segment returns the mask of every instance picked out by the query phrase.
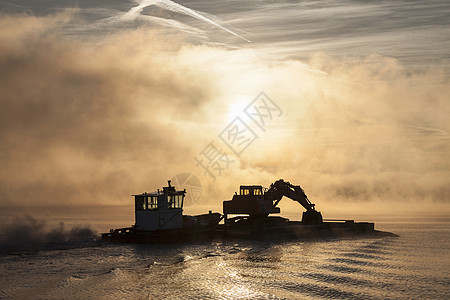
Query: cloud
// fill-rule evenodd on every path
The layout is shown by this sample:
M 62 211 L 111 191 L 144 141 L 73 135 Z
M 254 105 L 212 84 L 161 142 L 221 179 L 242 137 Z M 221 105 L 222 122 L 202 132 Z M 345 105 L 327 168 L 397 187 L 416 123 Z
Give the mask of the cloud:
M 1 18 L 0 75 L 0 131 L 1 141 L 0 160 L 2 165 L 0 195 L 1 203 L 64 203 L 100 201 L 91 195 L 105 194 L 104 198 L 111 198 L 109 187 L 113 185 L 125 195 L 131 193 L 134 180 L 140 184 L 151 181 L 149 174 L 159 169 L 163 170 L 161 174 L 169 173 L 159 163 L 177 162 L 191 158 L 183 145 L 185 136 L 176 128 L 164 123 L 172 118 L 181 120 L 196 112 L 212 95 L 214 86 L 205 73 L 177 59 L 180 46 L 159 40 L 161 38 L 146 31 L 137 31 L 108 38 L 100 45 L 93 42 L 82 42 L 59 35 L 53 31 L 66 16 L 57 15 L 43 18 L 24 16 L 5 16 Z
M 200 204 L 220 205 L 223 200 L 229 199 L 240 184 L 268 184 L 280 178 L 302 185 L 313 203 L 346 203 L 352 201 L 435 201 L 448 203 L 449 169 L 449 104 L 446 98 L 450 91 L 448 75 L 437 67 L 423 70 L 412 70 L 399 64 L 396 60 L 376 55 L 359 58 L 338 59 L 326 54 L 315 54 L 306 62 L 291 60 L 275 60 L 248 50 L 228 50 L 218 47 L 192 45 L 181 39 L 167 38 L 155 31 L 136 29 L 83 40 L 58 33 L 57 26 L 77 16 L 61 14 L 44 17 L 2 15 L 0 26 L 0 205 L 73 205 L 130 203 L 128 195 L 157 188 L 178 173 L 188 171 L 201 176 L 204 192 Z M 250 102 L 263 89 L 284 111 L 283 116 L 263 132 L 258 132 L 259 137 L 216 182 L 212 182 L 195 163 L 193 158 L 228 125 L 228 109 L 236 102 Z M 230 151 L 225 144 L 219 144 L 223 151 Z
M 251 42 L 249 40 L 237 34 L 231 30 L 221 25 L 217 22 L 203 13 L 198 12 L 194 10 L 169 0 L 140 0 L 138 5 L 132 8 L 119 19 L 124 20 L 132 20 L 138 17 L 144 8 L 154 5 L 172 12 L 183 14 L 194 18 L 210 24 L 223 30 L 230 34 L 247 42 Z
M 282 81 L 275 81 L 271 95 L 282 104 L 285 111 L 284 120 L 291 125 L 284 136 L 274 131 L 274 136 L 268 131 L 261 144 L 278 144 L 281 149 L 271 154 L 269 161 L 266 156 L 257 154 L 252 165 L 306 186 L 305 190 L 316 199 L 329 202 L 376 201 L 450 202 L 448 193 L 450 160 L 448 156 L 450 148 L 450 128 L 448 118 L 440 113 L 449 111 L 450 107 L 445 95 L 449 93 L 449 79 L 445 70 L 436 67 L 426 70 L 414 71 L 399 64 L 396 60 L 375 55 L 360 59 L 348 59 L 340 60 L 318 53 L 307 62 L 311 67 L 327 72 L 326 76 L 310 75 L 295 67 L 295 63 L 288 63 L 271 74 L 272 78 L 281 77 L 287 78 L 285 85 L 279 85 Z M 290 88 L 297 79 L 297 88 Z M 259 148 L 254 151 L 264 153 L 263 149 Z

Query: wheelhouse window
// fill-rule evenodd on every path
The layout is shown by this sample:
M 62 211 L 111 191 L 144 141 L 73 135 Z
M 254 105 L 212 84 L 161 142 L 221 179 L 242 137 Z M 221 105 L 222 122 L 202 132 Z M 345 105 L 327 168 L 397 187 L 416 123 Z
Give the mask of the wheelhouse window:
M 148 210 L 156 210 L 158 209 L 158 205 L 157 198 L 156 196 L 149 196 L 148 199 Z
M 138 210 L 145 210 L 146 208 L 146 198 L 143 196 L 135 196 L 135 209 Z
M 183 195 L 169 195 L 168 198 L 168 208 L 171 209 L 181 209 L 183 205 Z
M 249 195 L 250 193 L 249 189 L 241 189 L 241 195 Z
M 262 195 L 262 191 L 259 189 L 255 189 L 254 191 L 254 195 Z

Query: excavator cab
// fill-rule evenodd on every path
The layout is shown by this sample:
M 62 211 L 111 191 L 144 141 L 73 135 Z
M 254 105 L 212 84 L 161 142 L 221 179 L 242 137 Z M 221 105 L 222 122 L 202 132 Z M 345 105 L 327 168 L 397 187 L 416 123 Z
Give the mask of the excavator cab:
M 315 205 L 310 202 L 304 191 L 300 186 L 292 184 L 281 179 L 271 184 L 269 189 L 264 188 L 260 185 L 241 185 L 239 195 L 236 193 L 231 200 L 223 202 L 223 211 L 226 220 L 228 214 L 243 215 L 247 215 L 250 217 L 266 217 L 272 213 L 280 213 L 280 208 L 276 207 L 284 196 L 300 203 L 306 210 L 303 214 L 302 219 L 302 224 L 308 225 L 321 224 L 323 221 L 321 213 L 315 209 Z
M 223 211 L 225 215 L 230 214 L 243 214 L 253 216 L 266 216 L 270 213 L 279 213 L 281 210 L 273 205 L 272 201 L 266 201 L 264 198 L 263 187 L 260 185 L 241 185 L 239 194 L 235 194 L 231 200 L 223 202 Z
M 262 190 L 262 186 L 240 186 L 240 195 L 248 195 L 261 196 L 261 198 L 263 194 Z

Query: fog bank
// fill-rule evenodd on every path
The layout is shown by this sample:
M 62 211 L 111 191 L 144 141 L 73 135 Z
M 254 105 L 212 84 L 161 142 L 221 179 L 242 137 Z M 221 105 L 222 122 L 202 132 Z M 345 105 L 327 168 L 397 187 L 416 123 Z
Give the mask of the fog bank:
M 158 32 L 140 29 L 106 35 L 96 40 L 81 40 L 58 34 L 57 27 L 76 16 L 63 14 L 44 17 L 21 15 L 2 15 L 0 19 L 0 173 L 0 206 L 120 204 L 129 203 L 131 194 L 155 190 L 179 172 L 190 172 L 200 177 L 204 191 L 199 204 L 218 203 L 232 196 L 240 184 L 261 184 L 266 186 L 280 178 L 302 185 L 312 201 L 333 205 L 358 201 L 386 203 L 390 201 L 425 203 L 448 203 L 450 199 L 450 163 L 449 154 L 450 106 L 448 99 L 450 92 L 448 72 L 437 67 L 410 69 L 394 59 L 373 54 L 360 58 L 337 59 L 329 54 L 314 53 L 308 61 L 278 60 L 250 50 L 235 50 L 186 43 L 182 36 L 168 40 Z M 229 110 L 237 105 L 249 103 L 262 90 L 283 110 L 283 115 L 258 134 L 259 138 L 214 182 L 195 163 L 194 158 L 214 139 L 225 151 L 232 152 L 216 138 L 238 112 Z

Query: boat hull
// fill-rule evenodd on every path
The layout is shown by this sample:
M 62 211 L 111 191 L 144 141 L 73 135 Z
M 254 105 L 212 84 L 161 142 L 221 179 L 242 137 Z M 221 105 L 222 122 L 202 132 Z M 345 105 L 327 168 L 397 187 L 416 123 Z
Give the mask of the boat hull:
M 214 234 L 214 229 L 204 230 L 179 229 L 177 230 L 161 230 L 148 232 L 146 231 L 131 231 L 127 233 L 106 233 L 102 235 L 102 241 L 106 242 L 117 243 L 144 243 L 148 244 L 157 243 L 167 243 L 186 242 L 212 239 Z
M 374 229 L 374 223 L 346 221 L 344 222 L 324 222 L 320 224 L 310 225 L 301 224 L 303 223 L 280 218 L 266 218 L 259 220 L 246 220 L 230 224 L 221 227 L 216 231 L 220 231 L 222 238 L 229 239 L 271 240 L 297 240 L 312 239 L 335 238 L 350 238 L 371 236 L 375 237 L 386 236 L 395 236 L 394 234 L 380 231 Z
M 122 228 L 113 230 L 111 232 L 102 234 L 102 240 L 105 242 L 118 243 L 174 243 L 213 240 L 242 239 L 251 240 L 264 240 L 268 241 L 279 240 L 301 240 L 312 239 L 345 238 L 396 236 L 395 234 L 379 231 L 374 229 L 374 223 L 366 222 L 355 222 L 350 220 L 338 222 L 325 222 L 313 225 L 307 225 L 297 221 L 291 221 L 287 219 L 279 217 L 252 218 L 244 217 L 240 217 L 228 220 L 225 224 L 218 225 L 222 217 L 219 213 L 194 216 L 198 222 L 193 226 L 189 226 L 185 228 L 150 231 L 145 231 L 139 230 L 135 227 Z
M 148 231 L 140 230 L 135 227 L 119 228 L 120 229 L 111 230 L 111 232 L 102 234 L 102 241 L 114 243 L 144 243 L 148 244 L 155 243 L 169 243 L 186 242 L 213 239 L 215 231 L 221 219 L 221 214 L 217 213 L 209 213 L 195 216 L 196 224 L 189 224 L 186 221 L 186 227 L 183 228 Z

